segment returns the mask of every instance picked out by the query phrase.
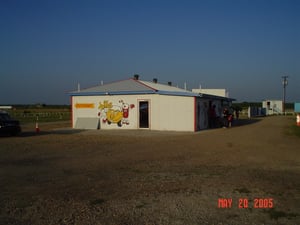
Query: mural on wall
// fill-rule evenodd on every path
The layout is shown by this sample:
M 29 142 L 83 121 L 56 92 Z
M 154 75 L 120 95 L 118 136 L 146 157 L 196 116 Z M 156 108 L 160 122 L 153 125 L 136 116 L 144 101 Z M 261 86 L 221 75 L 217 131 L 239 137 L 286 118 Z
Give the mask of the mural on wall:
M 113 124 L 111 123 L 116 124 L 120 127 L 124 124 L 129 125 L 129 111 L 135 107 L 135 106 L 136 105 L 127 103 L 120 99 L 117 105 L 113 105 L 113 103 L 108 101 L 109 100 L 103 100 L 105 101 L 99 103 L 99 107 L 97 108 L 101 111 L 98 114 L 99 118 L 102 119 L 102 123 Z

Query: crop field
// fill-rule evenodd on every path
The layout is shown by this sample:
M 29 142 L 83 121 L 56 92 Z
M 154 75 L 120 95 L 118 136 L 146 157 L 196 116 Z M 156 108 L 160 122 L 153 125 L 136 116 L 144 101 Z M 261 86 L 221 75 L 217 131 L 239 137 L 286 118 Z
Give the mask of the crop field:
M 226 129 L 222 128 L 202 131 L 196 133 L 184 132 L 167 132 L 143 130 L 71 130 L 69 120 L 59 120 L 40 123 L 40 133 L 35 133 L 34 122 L 23 123 L 23 133 L 16 137 L 0 137 L 0 224 L 23 225 L 89 224 L 108 225 L 173 225 L 180 224 L 193 225 L 197 224 L 218 225 L 293 225 L 300 224 L 300 127 L 296 126 L 295 116 L 275 116 L 250 119 L 244 118 L 235 122 L 232 128 Z

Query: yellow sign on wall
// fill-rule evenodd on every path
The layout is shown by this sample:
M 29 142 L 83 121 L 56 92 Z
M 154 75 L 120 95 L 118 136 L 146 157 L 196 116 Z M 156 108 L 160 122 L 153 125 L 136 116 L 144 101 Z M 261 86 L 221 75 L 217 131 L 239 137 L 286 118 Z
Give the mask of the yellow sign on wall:
M 93 103 L 76 103 L 75 106 L 75 108 L 79 109 L 80 108 L 95 108 L 95 104 Z

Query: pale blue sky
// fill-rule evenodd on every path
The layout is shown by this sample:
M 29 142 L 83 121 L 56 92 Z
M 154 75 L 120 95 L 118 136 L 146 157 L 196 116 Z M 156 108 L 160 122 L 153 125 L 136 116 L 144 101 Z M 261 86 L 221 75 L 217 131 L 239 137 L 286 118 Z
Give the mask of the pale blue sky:
M 186 81 L 189 88 L 225 88 L 229 91 L 230 96 L 240 101 L 260 101 L 264 99 L 282 99 L 281 75 L 290 75 L 286 99 L 291 102 L 300 101 L 300 0 L 257 0 L 169 1 L 117 0 L 113 1 L 69 0 L 49 0 L 23 1 L 1 0 L 0 5 L 0 73 L 1 77 L 0 104 L 31 104 L 35 103 L 56 104 L 69 104 L 69 97 L 66 92 L 77 89 L 78 81 L 82 88 L 122 79 L 126 79 L 137 73 L 144 80 L 151 80 L 155 77 L 161 82 L 166 83 L 170 81 L 182 88 Z

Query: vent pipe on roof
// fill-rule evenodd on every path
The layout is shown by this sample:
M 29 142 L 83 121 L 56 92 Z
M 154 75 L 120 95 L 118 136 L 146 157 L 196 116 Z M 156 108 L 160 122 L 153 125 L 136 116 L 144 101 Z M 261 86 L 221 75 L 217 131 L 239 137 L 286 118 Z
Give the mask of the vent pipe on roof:
M 157 83 L 158 81 L 158 79 L 157 78 L 153 78 L 153 83 Z
M 170 80 L 168 83 L 169 86 L 172 86 L 172 82 Z
M 135 79 L 133 80 L 139 80 L 139 75 L 138 74 L 134 74 L 133 78 Z

